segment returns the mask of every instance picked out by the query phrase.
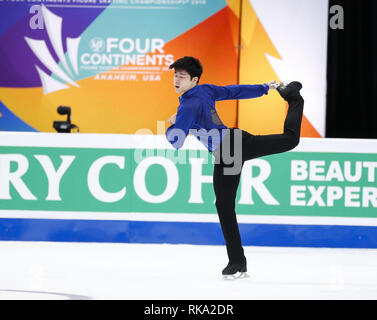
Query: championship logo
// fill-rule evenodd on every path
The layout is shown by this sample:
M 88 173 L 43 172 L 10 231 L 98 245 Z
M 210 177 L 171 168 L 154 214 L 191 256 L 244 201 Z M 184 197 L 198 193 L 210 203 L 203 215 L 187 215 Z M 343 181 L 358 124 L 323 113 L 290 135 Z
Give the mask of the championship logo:
M 40 77 L 44 93 L 45 94 L 64 89 L 69 88 L 68 84 L 76 87 L 80 86 L 72 79 L 74 78 L 73 71 L 78 76 L 78 52 L 80 37 L 76 38 L 71 38 L 67 37 L 66 41 L 68 57 L 71 67 L 69 67 L 63 48 L 62 29 L 62 18 L 54 14 L 43 5 L 42 6 L 42 13 L 49 39 L 56 54 L 59 59 L 61 66 L 55 61 L 44 40 L 38 40 L 25 37 L 27 43 L 33 52 L 40 61 L 51 73 L 54 77 L 49 75 L 36 65 L 34 65 Z M 95 41 L 96 48 L 99 48 L 100 42 Z

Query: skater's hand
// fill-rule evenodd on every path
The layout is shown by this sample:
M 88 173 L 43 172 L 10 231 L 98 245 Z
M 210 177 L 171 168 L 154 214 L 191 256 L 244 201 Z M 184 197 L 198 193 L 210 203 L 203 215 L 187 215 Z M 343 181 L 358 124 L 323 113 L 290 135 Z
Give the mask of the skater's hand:
M 176 115 L 176 113 L 174 114 L 168 119 L 166 121 L 172 124 L 172 125 L 175 124 L 176 118 L 177 113 Z
M 274 81 L 271 81 L 267 83 L 269 87 L 270 90 L 273 90 L 277 88 L 280 84 L 280 82 L 275 81 L 277 80 L 272 80 Z

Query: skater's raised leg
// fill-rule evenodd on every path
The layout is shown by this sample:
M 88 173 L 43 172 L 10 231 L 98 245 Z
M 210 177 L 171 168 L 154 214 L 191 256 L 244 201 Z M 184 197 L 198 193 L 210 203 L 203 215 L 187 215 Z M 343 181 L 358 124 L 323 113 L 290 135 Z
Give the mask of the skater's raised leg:
M 300 138 L 301 125 L 303 113 L 304 100 L 303 99 L 299 92 L 302 87 L 301 83 L 297 82 L 292 82 L 284 86 L 277 87 L 277 90 L 282 97 L 288 102 L 288 110 L 284 124 L 284 133 L 280 134 L 262 135 L 253 135 L 243 131 L 242 152 L 242 156 L 244 161 L 264 156 L 289 151 L 298 145 Z

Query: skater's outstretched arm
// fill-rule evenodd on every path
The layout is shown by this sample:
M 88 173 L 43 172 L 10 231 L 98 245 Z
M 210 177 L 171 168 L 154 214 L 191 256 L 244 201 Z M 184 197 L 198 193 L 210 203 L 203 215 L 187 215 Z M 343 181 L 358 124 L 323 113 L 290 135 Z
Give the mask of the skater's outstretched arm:
M 253 85 L 231 85 L 227 86 L 205 85 L 201 85 L 207 87 L 210 93 L 213 97 L 215 101 L 228 100 L 248 99 L 252 98 L 256 98 L 261 96 L 265 94 L 267 95 L 269 90 L 275 89 L 277 85 L 277 81 L 271 81 L 265 84 Z
M 268 93 L 269 88 L 267 84 L 261 85 L 233 85 L 223 86 L 207 85 L 213 97 L 215 101 L 228 100 L 248 99 L 253 98 L 259 97 L 263 95 Z

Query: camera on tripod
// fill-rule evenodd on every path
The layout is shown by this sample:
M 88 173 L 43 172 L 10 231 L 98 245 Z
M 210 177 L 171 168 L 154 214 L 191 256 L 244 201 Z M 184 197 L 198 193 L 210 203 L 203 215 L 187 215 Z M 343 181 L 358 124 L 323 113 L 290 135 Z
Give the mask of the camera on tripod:
M 63 115 L 67 114 L 67 120 L 65 121 L 55 121 L 53 122 L 53 126 L 58 133 L 70 133 L 71 131 L 71 129 L 77 129 L 77 132 L 79 132 L 79 128 L 75 125 L 71 123 L 71 108 L 66 106 L 60 106 L 57 108 L 57 112 L 61 115 Z

